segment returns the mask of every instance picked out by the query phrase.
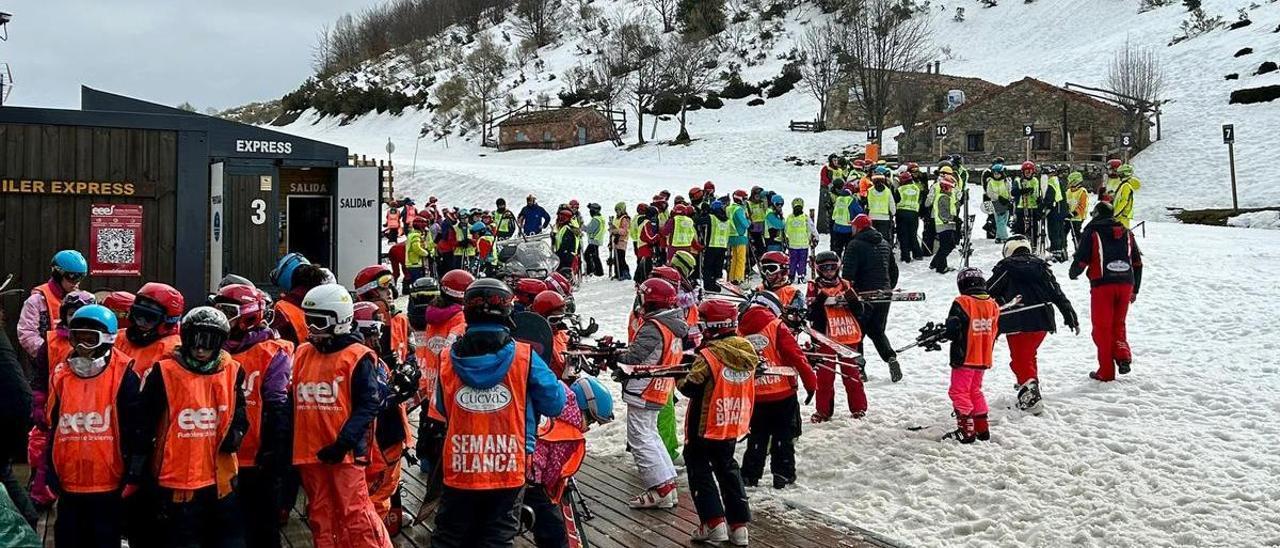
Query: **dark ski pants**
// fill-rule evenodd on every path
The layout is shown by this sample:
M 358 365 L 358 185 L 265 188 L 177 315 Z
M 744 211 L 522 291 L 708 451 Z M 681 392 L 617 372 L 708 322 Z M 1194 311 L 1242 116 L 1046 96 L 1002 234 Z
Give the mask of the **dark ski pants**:
M 604 275 L 604 268 L 599 255 L 599 246 L 595 244 L 589 244 L 586 248 L 584 254 L 585 267 L 583 273 L 587 275 L 603 277 Z
M 708 247 L 703 252 L 703 290 L 717 292 L 721 290 L 718 280 L 724 277 L 727 248 L 715 247 Z
M 885 333 L 891 302 L 877 302 L 875 303 L 866 303 L 863 314 L 859 319 L 859 323 L 862 327 L 864 332 L 864 339 L 871 339 L 881 359 L 887 363 L 896 360 L 896 353 Z
M 950 254 L 955 248 L 957 244 L 956 239 L 956 231 L 952 230 L 947 230 L 937 233 L 938 247 L 929 266 L 934 270 L 940 273 L 945 273 L 949 267 L 948 262 L 948 258 Z
M 705 523 L 717 518 L 723 518 L 730 524 L 742 524 L 750 521 L 750 511 L 744 485 L 738 464 L 735 459 L 736 440 L 709 440 L 695 436 L 689 439 L 683 450 L 691 494 L 700 521 Z
M 120 548 L 123 525 L 122 506 L 119 490 L 114 492 L 87 494 L 62 493 L 57 500 L 57 517 L 54 534 L 54 546 L 61 548 Z
M 890 248 L 894 247 L 895 238 L 893 222 L 891 219 L 886 219 L 882 220 L 873 220 L 872 223 L 873 228 L 880 232 L 881 234 L 888 243 Z
M 931 210 L 922 210 L 921 215 L 923 222 L 921 246 L 924 255 L 929 256 L 935 254 L 937 236 L 936 227 Z
M 800 411 L 798 397 L 794 394 L 781 400 L 755 403 L 752 414 L 748 439 L 742 462 L 742 476 L 749 480 L 760 480 L 763 475 L 766 456 L 770 459 L 770 471 L 775 478 L 780 478 L 791 484 L 796 480 L 794 440 L 801 434 Z
M 637 263 L 633 279 L 638 284 L 648 279 L 653 267 L 653 259 L 650 257 L 637 257 Z
M 518 513 L 524 487 L 489 490 L 464 490 L 444 487 L 435 519 L 436 528 L 431 538 L 431 548 L 508 548 L 513 546 L 519 529 Z
M 530 485 L 524 492 L 523 503 L 534 512 L 534 524 L 531 531 L 537 548 L 569 548 L 568 539 L 563 511 L 560 505 L 554 503 L 547 494 L 545 488 L 540 485 Z
M 1049 215 L 1047 219 L 1048 224 L 1047 229 L 1049 241 L 1049 250 L 1060 257 L 1065 255 L 1067 244 L 1067 222 L 1064 217 L 1056 215 Z
M 901 253 L 900 257 L 903 262 L 908 262 L 914 259 L 922 259 L 923 255 L 917 235 L 919 227 L 919 218 L 916 211 L 900 210 L 897 214 L 897 223 L 898 241 Z
M 262 466 L 240 468 L 237 479 L 239 495 L 243 511 L 246 546 L 250 548 L 279 548 L 280 544 L 280 520 L 282 508 L 287 509 L 293 505 L 285 506 L 281 504 L 280 493 L 284 483 L 279 475 L 266 471 Z
M 125 532 L 130 548 L 158 548 L 167 546 L 163 528 L 157 525 L 157 516 L 161 511 L 159 487 L 150 479 L 143 479 L 137 491 L 124 501 L 125 523 Z
M 834 232 L 833 230 L 830 240 L 830 250 L 834 252 L 839 256 L 843 256 L 844 249 L 853 236 L 852 232 Z
M 630 267 L 626 261 L 626 249 L 614 249 L 612 252 L 613 254 L 616 280 L 626 280 L 630 278 Z
M 445 427 L 444 423 L 425 417 L 420 418 L 415 450 L 415 454 L 419 460 L 419 467 L 428 475 L 424 497 L 424 503 L 433 501 L 439 498 L 442 489 L 443 469 L 440 465 L 444 445 Z
M 237 548 L 245 546 L 242 514 L 238 497 L 234 492 L 222 498 L 217 498 L 217 486 L 210 486 L 176 497 L 173 490 L 161 489 L 161 513 L 166 532 L 165 546 L 173 548 Z M 186 498 L 190 499 L 176 502 L 175 498 Z
M 1082 235 L 1082 231 L 1083 221 L 1071 220 L 1069 222 L 1074 246 L 1078 249 Z

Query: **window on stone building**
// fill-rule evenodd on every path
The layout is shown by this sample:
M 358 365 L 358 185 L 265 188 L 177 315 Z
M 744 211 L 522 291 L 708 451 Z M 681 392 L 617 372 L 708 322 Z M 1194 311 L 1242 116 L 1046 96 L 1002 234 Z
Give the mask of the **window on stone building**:
M 1050 131 L 1035 131 L 1032 135 L 1032 150 L 1046 151 L 1051 149 Z
M 550 130 L 546 130 L 543 134 L 543 141 L 546 142 L 550 142 L 554 140 L 552 133 Z
M 983 152 L 985 149 L 985 131 L 972 131 L 967 133 L 966 134 L 966 152 Z
M 529 142 L 529 137 L 525 132 L 521 130 L 516 130 L 515 135 L 515 140 L 518 142 Z

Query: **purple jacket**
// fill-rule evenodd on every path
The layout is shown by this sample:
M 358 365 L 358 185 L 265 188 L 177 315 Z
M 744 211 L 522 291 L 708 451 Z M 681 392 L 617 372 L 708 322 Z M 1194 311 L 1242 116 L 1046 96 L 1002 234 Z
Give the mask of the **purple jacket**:
M 50 313 L 49 308 L 42 294 L 33 290 L 22 306 L 17 327 L 17 333 L 20 346 L 33 358 L 44 343 L 45 331 L 52 328 L 56 321 L 57 310 Z M 46 283 L 55 295 L 64 295 L 60 284 L 51 279 Z

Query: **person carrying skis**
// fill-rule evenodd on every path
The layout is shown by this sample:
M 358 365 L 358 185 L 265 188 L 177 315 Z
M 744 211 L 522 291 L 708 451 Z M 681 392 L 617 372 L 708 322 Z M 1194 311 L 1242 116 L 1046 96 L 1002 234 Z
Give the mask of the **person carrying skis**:
M 564 320 L 567 304 L 564 297 L 558 292 L 551 290 L 544 290 L 536 296 L 531 306 L 530 311 L 546 319 L 552 330 L 552 349 L 550 362 L 547 364 L 558 379 L 572 378 L 577 372 L 567 370 L 566 353 L 569 349 L 570 335 Z
M 756 487 L 763 476 L 766 456 L 770 457 L 770 467 L 773 488 L 780 489 L 796 481 L 794 439 L 800 436 L 800 406 L 797 396 L 797 378 L 778 375 L 764 375 L 754 379 L 754 398 L 755 412 L 751 418 L 747 448 L 743 456 L 742 475 L 748 486 Z M 794 369 L 807 394 L 807 400 L 812 399 L 816 384 L 816 376 L 791 331 L 780 317 L 783 311 L 778 305 L 777 296 L 767 291 L 757 293 L 749 302 L 737 325 L 737 334 L 747 339 L 759 354 L 757 361 L 763 360 L 770 369 Z
M 122 380 L 122 391 L 137 395 L 137 401 L 126 407 L 131 411 L 121 416 L 125 437 L 126 472 L 124 494 L 137 490 L 145 463 L 152 462 L 155 481 L 159 488 L 161 529 L 165 546 L 235 546 L 244 544 L 244 522 L 236 490 L 237 452 L 248 426 L 243 369 L 223 348 L 231 328 L 223 312 L 204 305 L 188 312 L 181 321 L 179 346 L 148 369 L 136 361 Z M 150 514 L 141 526 L 155 528 L 156 513 Z
M 542 206 L 538 204 L 535 196 L 531 194 L 526 197 L 526 204 L 521 210 L 517 217 L 517 224 L 520 230 L 520 235 L 526 236 L 530 236 L 538 234 L 545 230 L 551 221 L 550 215 Z
M 874 228 L 879 232 L 892 249 L 894 240 L 894 232 L 893 221 L 896 215 L 898 196 L 896 191 L 888 185 L 887 174 L 878 172 L 871 177 L 872 187 L 868 189 L 867 198 L 867 208 Z
M 513 295 L 504 283 L 495 279 L 479 279 L 466 289 L 463 300 L 467 331 L 455 343 L 440 365 L 439 387 L 432 404 L 435 413 L 444 418 L 446 425 L 444 449 L 441 461 L 444 471 L 444 485 L 431 542 L 433 548 L 513 546 L 518 531 L 517 508 L 525 483 L 531 454 L 534 450 L 539 416 L 557 418 L 563 411 L 567 396 L 563 385 L 528 344 L 512 339 Z
M 830 250 L 838 254 L 843 254 L 845 247 L 854 235 L 852 220 L 864 212 L 852 189 L 852 183 L 837 180 L 832 183 L 833 190 L 832 205 L 832 222 L 830 242 Z
M 1012 210 L 1013 202 L 1009 180 L 1006 178 L 1005 167 L 1002 163 L 994 163 L 990 169 L 990 173 L 985 182 L 985 196 L 991 204 L 992 212 L 993 233 L 996 243 L 1004 243 L 1009 237 L 1009 215 Z
M 1062 291 L 1048 263 L 1033 253 L 1029 240 L 1016 234 L 1003 245 L 1003 259 L 993 268 L 987 292 L 1001 304 L 1006 304 L 1021 296 L 1019 306 L 1030 306 L 1039 308 L 1007 315 L 1001 319 L 999 333 L 1005 335 L 1010 354 L 1010 367 L 1016 378 L 1016 393 L 1020 410 L 1037 414 L 1042 410 L 1037 357 L 1038 348 L 1047 334 L 1056 332 L 1054 314 L 1049 305 L 1055 305 L 1062 314 L 1065 325 L 1078 335 L 1079 329 L 1077 316 L 1070 302 Z
M 661 234 L 662 223 L 659 209 L 652 204 L 646 210 L 645 222 L 641 226 L 639 233 L 640 240 L 644 245 L 644 250 L 647 254 L 644 259 L 642 265 L 638 270 L 636 275 L 640 276 L 642 272 L 645 277 L 636 281 L 642 281 L 648 278 L 653 267 L 662 265 L 666 260 L 665 241 Z
M 748 195 L 746 191 L 738 190 L 732 194 L 732 203 L 726 206 L 726 214 L 731 224 L 728 242 L 730 257 L 730 264 L 728 281 L 739 286 L 745 282 L 747 270 L 750 220 L 747 215 L 746 204 Z
M 266 304 L 258 290 L 245 284 L 233 284 L 220 288 L 214 299 L 214 306 L 228 318 L 230 331 L 223 348 L 243 369 L 246 382 L 243 389 L 246 406 L 247 429 L 237 454 L 239 471 L 238 490 L 244 512 L 246 546 L 254 547 L 279 547 L 281 516 L 287 516 L 293 501 L 284 501 L 280 495 L 290 474 L 289 447 L 291 440 L 291 410 L 289 406 L 289 382 L 292 372 L 293 344 L 281 339 L 267 325 L 265 319 Z
M 751 342 L 736 334 L 737 308 L 729 302 L 712 298 L 699 306 L 704 343 L 697 351 L 689 373 L 676 384 L 679 391 L 689 399 L 685 427 L 686 445 L 683 452 L 693 500 L 701 524 L 691 535 L 692 541 L 713 543 L 728 541 L 735 546 L 747 546 L 749 541 L 748 525 L 750 512 L 742 476 L 735 458 L 737 439 L 746 434 L 753 421 L 753 403 L 755 396 L 755 371 L 759 359 Z
M 958 428 L 942 438 L 968 444 L 977 440 L 986 441 L 990 439 L 988 416 L 989 409 L 982 388 L 984 374 L 992 367 L 994 343 L 999 333 L 1000 313 L 999 305 L 988 295 L 984 275 L 978 268 L 964 268 L 957 273 L 957 284 L 960 294 L 953 302 L 945 324 L 944 337 L 951 342 L 949 362 L 952 370 L 948 393 L 952 402 Z
M 76 311 L 83 307 L 96 304 L 93 294 L 75 289 L 64 296 L 58 311 L 54 327 L 46 332 L 45 339 L 31 362 L 32 372 L 30 384 L 32 397 L 30 411 L 33 425 L 27 435 L 27 458 L 32 470 L 29 487 L 31 500 L 39 507 L 47 507 L 55 501 L 56 495 L 48 481 L 49 466 L 47 458 L 50 424 L 46 419 L 47 402 L 52 377 L 58 366 L 74 352 L 74 341 L 70 339 L 69 322 Z
M 941 177 L 933 197 L 933 217 L 938 247 L 934 254 L 929 267 L 940 274 L 944 274 L 953 270 L 948 263 L 949 256 L 958 244 L 958 233 L 959 213 L 957 209 L 959 200 L 954 189 L 954 180 L 944 173 Z
M 425 307 L 422 317 L 425 325 L 419 339 L 424 342 L 416 347 L 417 364 L 422 372 L 419 384 L 419 402 L 429 410 L 439 385 L 438 381 L 440 365 L 451 347 L 466 332 L 467 324 L 462 305 L 466 290 L 476 279 L 463 269 L 447 272 L 440 281 L 438 295 Z M 440 459 L 443 451 L 445 426 L 442 419 L 425 412 L 420 415 L 415 453 L 419 461 L 420 470 L 428 475 L 426 498 L 433 501 L 439 495 L 443 479 L 443 464 Z
M 1090 193 L 1083 187 L 1084 179 L 1083 173 L 1074 170 L 1068 176 L 1069 188 L 1067 192 L 1067 198 L 1070 215 L 1069 220 L 1074 246 L 1078 250 L 1081 240 L 1082 228 L 1089 211 L 1089 199 Z
M 910 171 L 903 171 L 898 177 L 899 182 L 897 190 L 899 198 L 897 205 L 896 220 L 897 240 L 899 244 L 901 261 L 907 263 L 922 259 L 923 255 L 919 241 L 919 212 L 921 205 L 921 182 L 917 182 Z
M 1046 229 L 1049 240 L 1049 250 L 1055 262 L 1067 262 L 1066 242 L 1067 220 L 1069 215 L 1067 199 L 1062 187 L 1058 174 L 1065 173 L 1068 168 L 1065 164 L 1061 166 L 1050 166 L 1046 168 L 1047 178 L 1041 201 L 1042 215 L 1047 225 Z
M 49 382 L 47 411 L 42 419 L 50 426 L 51 438 L 48 456 L 42 455 L 57 491 L 57 519 L 54 525 L 54 545 L 61 547 L 120 545 L 123 523 L 120 500 L 125 471 L 120 414 L 122 407 L 133 400 L 133 395 L 122 390 L 122 381 L 132 359 L 122 352 L 113 350 L 113 339 L 117 336 L 118 328 L 115 315 L 103 306 L 90 304 L 81 307 L 64 321 L 61 328 L 67 331 L 69 353 L 54 361 L 53 376 Z
M 807 319 L 812 329 L 829 337 L 837 343 L 862 351 L 863 332 L 857 318 L 864 314 L 864 304 L 848 280 L 840 278 L 841 263 L 838 256 L 829 250 L 818 254 L 815 260 L 817 277 L 809 283 L 806 291 Z M 816 423 L 829 421 L 834 413 L 834 379 L 840 375 L 846 392 L 848 408 L 852 417 L 859 418 L 865 416 L 868 406 L 863 383 L 865 359 L 859 356 L 855 363 L 845 363 L 835 358 L 817 358 L 816 363 L 816 408 L 810 421 Z M 821 344 L 814 344 L 820 354 L 835 356 L 835 351 Z
M 872 229 L 870 219 L 863 214 L 855 218 L 854 224 L 858 231 L 843 255 L 841 277 L 849 282 L 858 293 L 874 291 L 889 294 L 897 285 L 899 272 L 890 247 L 878 231 Z M 898 382 L 903 378 L 896 354 L 885 332 L 891 303 L 886 295 L 884 302 L 866 303 L 863 314 L 857 319 L 861 327 L 874 344 L 880 357 L 888 365 L 892 382 Z
M 1130 228 L 1134 212 L 1134 195 L 1141 187 L 1141 181 L 1133 176 L 1134 168 L 1128 164 L 1123 164 L 1117 170 L 1120 180 L 1115 192 L 1114 207 L 1116 221 L 1126 228 Z
M 493 213 L 495 228 L 495 233 L 498 240 L 504 240 L 510 238 L 515 235 L 518 223 L 515 216 L 507 207 L 505 198 L 498 198 L 495 203 L 495 209 Z
M 785 221 L 784 235 L 788 251 L 789 263 L 788 278 L 799 283 L 804 283 L 807 275 L 810 249 L 816 246 L 818 238 L 816 227 L 813 222 L 805 213 L 804 209 L 805 205 L 802 198 L 795 198 L 792 202 L 792 211 Z
M 696 326 L 698 321 L 698 295 L 693 286 L 685 280 L 680 271 L 673 267 L 655 267 L 652 273 L 653 279 L 659 279 L 667 282 L 675 288 L 677 308 L 683 313 L 685 325 L 690 327 L 681 341 L 681 349 L 695 349 L 701 342 L 701 333 L 692 327 Z M 675 409 L 675 398 L 673 393 L 660 410 L 657 417 L 657 428 L 663 444 L 673 462 L 680 454 L 680 439 L 677 433 L 677 423 Z M 637 322 L 637 331 L 643 324 L 644 315 L 642 311 L 633 310 L 633 321 Z
M 1021 166 L 1021 178 L 1016 181 L 1012 190 L 1012 194 L 1016 202 L 1016 218 L 1015 227 L 1016 233 L 1026 235 L 1031 239 L 1033 248 L 1038 247 L 1041 243 L 1039 239 L 1040 205 L 1042 190 L 1036 163 L 1026 160 Z
M 1090 373 L 1091 378 L 1105 382 L 1114 380 L 1117 368 L 1120 374 L 1127 374 L 1131 369 L 1132 353 L 1127 341 L 1126 320 L 1129 305 L 1136 301 L 1141 284 L 1143 267 L 1141 252 L 1132 233 L 1115 219 L 1112 204 L 1100 201 L 1094 208 L 1092 221 L 1084 227 L 1080 245 L 1076 251 L 1073 264 L 1069 270 L 1069 278 L 1075 280 L 1083 273 L 1089 278 L 1091 289 L 1091 306 L 1092 336 L 1097 348 L 1098 370 Z
M 62 299 L 68 294 L 79 289 L 79 284 L 88 273 L 88 264 L 80 252 L 73 250 L 63 250 L 54 254 L 50 264 L 50 277 L 47 282 L 33 288 L 21 308 L 16 329 L 19 343 L 29 356 L 34 357 L 45 342 L 46 333 L 53 329 L 57 322 Z
M 628 501 L 630 508 L 673 508 L 677 504 L 676 473 L 671 457 L 658 430 L 658 414 L 668 402 L 675 384 L 672 378 L 633 378 L 623 382 L 623 399 L 627 406 L 627 441 L 636 464 L 644 491 Z M 686 313 L 678 307 L 676 288 L 668 281 L 660 279 L 649 279 L 641 283 L 637 289 L 641 301 L 640 316 L 641 323 L 631 344 L 618 358 L 619 363 L 655 367 L 670 367 L 681 363 L 683 347 L 682 342 L 687 333 Z
M 372 502 L 364 468 L 357 463 L 367 459 L 374 421 L 383 408 L 388 395 L 387 378 L 373 350 L 362 344 L 363 338 L 356 329 L 353 302 L 345 288 L 335 283 L 314 287 L 303 299 L 303 308 L 309 328 L 309 340 L 296 350 L 291 388 L 293 393 L 293 423 L 292 458 L 307 496 L 308 523 L 316 548 L 347 547 L 391 547 L 389 535 Z

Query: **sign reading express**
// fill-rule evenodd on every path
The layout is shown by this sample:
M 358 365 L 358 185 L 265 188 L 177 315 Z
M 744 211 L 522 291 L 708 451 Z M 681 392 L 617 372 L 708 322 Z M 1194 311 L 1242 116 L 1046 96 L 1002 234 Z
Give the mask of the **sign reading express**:
M 69 195 L 98 196 L 153 196 L 155 192 L 155 183 L 122 181 L 117 182 L 109 181 L 75 181 L 24 179 L 5 178 L 0 180 L 0 193 L 9 194 L 46 194 Z

